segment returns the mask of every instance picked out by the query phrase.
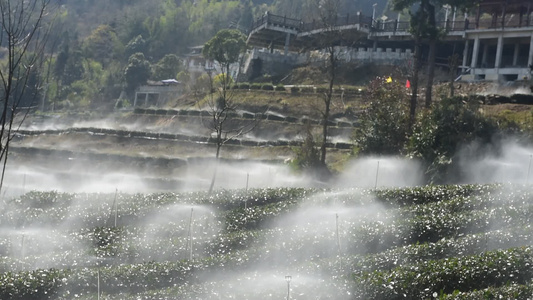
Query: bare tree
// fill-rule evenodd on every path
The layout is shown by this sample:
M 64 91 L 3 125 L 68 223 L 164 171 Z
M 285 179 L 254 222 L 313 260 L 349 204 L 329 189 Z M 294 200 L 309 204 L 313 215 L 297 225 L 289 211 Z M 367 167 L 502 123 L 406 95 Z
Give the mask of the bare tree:
M 328 55 L 326 64 L 328 80 L 328 88 L 323 98 L 324 105 L 324 109 L 322 112 L 322 141 L 320 151 L 320 160 L 323 166 L 326 166 L 327 139 L 329 135 L 328 131 L 329 127 L 328 124 L 330 113 L 332 100 L 333 88 L 335 82 L 337 69 L 338 58 L 336 54 L 335 42 L 329 38 L 325 40 L 327 43 L 325 49 Z M 327 31 L 327 35 L 339 36 L 341 34 L 335 32 L 335 28 L 337 21 L 337 17 L 339 4 L 339 0 L 324 0 L 320 2 L 321 4 L 321 19 Z
M 0 12 L 1 16 L 0 27 L 0 46 L 7 52 L 2 58 L 0 54 L 0 77 L 1 83 L 0 114 L 0 161 L 2 165 L 2 170 L 0 180 L 0 191 L 2 187 L 6 171 L 10 143 L 14 137 L 14 133 L 21 125 L 28 111 L 20 109 L 25 105 L 31 105 L 38 95 L 39 85 L 38 79 L 40 67 L 44 61 L 45 47 L 53 17 L 49 12 L 53 7 L 51 0 L 0 0 Z

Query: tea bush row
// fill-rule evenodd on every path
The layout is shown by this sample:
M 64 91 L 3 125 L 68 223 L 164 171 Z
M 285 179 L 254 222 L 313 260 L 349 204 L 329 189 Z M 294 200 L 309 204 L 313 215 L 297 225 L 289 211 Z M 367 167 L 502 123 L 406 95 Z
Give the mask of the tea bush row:
M 524 245 L 528 245 L 533 243 L 533 233 L 529 224 L 527 226 L 511 228 L 507 230 L 498 230 L 481 233 L 464 235 L 460 237 L 444 238 L 436 242 L 419 243 L 393 248 L 379 253 L 364 255 L 349 255 L 342 258 L 343 262 L 343 270 L 336 268 L 331 275 L 335 275 L 335 272 L 346 274 L 351 271 L 354 274 L 361 275 L 366 272 L 370 272 L 379 270 L 384 271 L 390 270 L 399 266 L 419 263 L 425 260 L 432 259 L 441 259 L 471 255 L 476 255 L 486 251 L 492 251 L 498 249 L 502 249 Z M 333 262 L 339 258 L 336 258 L 332 261 L 327 260 L 323 262 L 329 265 L 339 265 L 339 262 Z M 324 266 L 319 266 L 320 269 L 326 270 L 331 269 Z
M 358 295 L 360 299 L 403 299 L 407 298 L 428 299 L 440 294 L 450 294 L 455 290 L 468 291 L 490 287 L 498 287 L 510 283 L 524 284 L 533 278 L 533 252 L 530 246 L 510 249 L 485 252 L 477 255 L 458 257 L 452 257 L 440 260 L 428 260 L 415 264 L 398 267 L 389 271 L 375 271 L 353 279 L 360 283 Z

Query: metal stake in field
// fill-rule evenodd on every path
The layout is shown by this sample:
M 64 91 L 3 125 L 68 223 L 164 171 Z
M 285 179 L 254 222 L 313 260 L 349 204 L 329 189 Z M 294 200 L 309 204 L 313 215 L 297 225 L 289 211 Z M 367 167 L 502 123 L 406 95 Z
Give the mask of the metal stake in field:
M 115 196 L 114 201 L 115 218 L 114 219 L 114 227 L 117 227 L 118 210 L 118 205 L 117 201 L 118 189 L 116 188 Z
M 342 255 L 341 246 L 339 230 L 339 217 L 337 213 L 336 215 L 336 234 L 337 244 L 339 255 L 339 265 L 342 270 Z
M 118 202 L 117 204 L 118 189 L 116 188 L 115 194 L 111 210 L 112 215 L 114 210 L 114 227 L 117 227 L 118 211 Z
M 100 298 L 100 270 L 98 267 L 97 274 L 97 299 L 99 300 Z
M 96 258 L 97 266 L 97 299 L 100 300 L 100 259 L 97 254 Z
M 24 268 L 23 262 L 25 259 L 25 251 L 24 247 L 25 247 L 24 243 L 25 235 L 23 231 L 21 238 L 21 261 L 21 270 L 25 269 Z
M 287 300 L 290 300 L 290 284 L 292 277 L 293 276 L 288 275 L 284 277 L 287 282 Z
M 188 235 L 188 240 L 187 245 L 189 252 L 189 260 L 192 260 L 193 258 L 193 249 L 192 232 L 193 214 L 193 208 L 191 208 L 190 220 L 189 224 Z
M 245 188 L 246 194 L 248 192 L 249 182 L 249 173 L 247 173 L 246 186 L 246 190 Z

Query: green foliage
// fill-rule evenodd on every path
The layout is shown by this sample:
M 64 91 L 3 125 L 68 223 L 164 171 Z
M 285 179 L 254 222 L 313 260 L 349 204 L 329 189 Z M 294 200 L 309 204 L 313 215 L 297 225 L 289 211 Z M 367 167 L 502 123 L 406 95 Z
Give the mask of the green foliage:
M 167 54 L 160 60 L 156 64 L 152 66 L 152 76 L 154 80 L 175 79 L 181 67 L 181 62 L 179 58 L 174 54 Z
M 525 247 L 506 250 L 498 250 L 472 256 L 450 258 L 443 260 L 430 260 L 417 264 L 399 267 L 389 272 L 374 272 L 364 277 L 361 283 L 363 295 L 360 296 L 364 299 L 382 299 L 429 298 L 442 294 L 452 293 L 456 290 L 474 290 L 488 286 L 502 286 L 511 281 L 522 283 L 532 280 L 533 276 L 530 266 L 533 262 L 533 252 L 531 248 Z
M 369 102 L 365 112 L 362 116 L 360 125 L 356 131 L 355 136 L 355 144 L 360 154 L 389 155 L 394 155 L 401 154 L 404 150 L 407 141 L 409 112 L 409 96 L 402 84 L 397 81 L 388 82 L 383 78 L 375 78 L 368 86 L 366 92 L 366 97 Z
M 119 40 L 114 30 L 110 26 L 104 25 L 100 25 L 83 41 L 83 49 L 84 55 L 97 61 L 105 67 L 114 59 L 121 59 L 124 51 L 124 47 Z
M 240 54 L 246 49 L 246 37 L 242 33 L 237 30 L 227 29 L 219 31 L 216 35 L 205 44 L 203 48 L 203 54 L 206 58 L 214 60 L 222 66 L 224 74 L 229 66 L 229 65 L 238 61 Z
M 313 282 L 304 288 L 315 295 L 340 299 L 349 291 L 354 299 L 451 299 L 506 298 L 517 299 L 529 297 L 532 288 L 533 240 L 530 221 L 533 210 L 533 193 L 527 185 L 468 185 L 464 186 L 434 186 L 385 190 L 330 190 L 291 188 L 242 190 L 222 190 L 212 194 L 206 192 L 142 194 L 75 194 L 52 192 L 32 192 L 6 202 L 0 211 L 2 226 L 17 228 L 53 228 L 74 245 L 57 244 L 57 238 L 38 240 L 27 234 L 25 242 L 38 248 L 36 252 L 27 251 L 24 261 L 5 254 L 16 247 L 17 233 L 0 239 L 0 299 L 94 299 L 98 276 L 103 299 L 139 298 L 148 299 L 193 299 L 218 292 L 218 283 L 227 286 L 227 280 L 213 280 L 212 274 L 233 275 L 266 263 L 273 269 L 291 267 L 300 273 L 319 277 L 332 287 L 322 294 L 326 284 Z M 194 208 L 194 259 L 186 260 L 189 222 L 190 208 Z M 52 260 L 59 268 L 30 270 L 32 265 Z M 248 299 L 262 298 L 264 290 L 246 289 Z M 118 227 L 110 227 L 115 200 L 117 205 Z M 336 221 L 339 226 L 340 247 L 334 241 Z M 241 296 L 241 291 L 235 291 L 230 297 Z M 39 247 L 38 243 L 46 243 L 48 247 Z M 50 254 L 44 249 L 55 248 Z
M 83 64 L 83 55 L 81 49 L 77 48 L 72 51 L 67 52 L 68 57 L 64 66 L 58 66 L 57 74 L 55 74 L 61 81 L 63 85 L 67 86 L 78 80 L 82 79 L 84 72 L 85 72 Z M 63 62 L 59 62 L 60 64 Z
M 320 161 L 320 152 L 311 131 L 311 126 L 308 124 L 306 127 L 306 135 L 304 140 L 300 147 L 297 147 L 293 149 L 295 156 L 291 164 L 296 169 L 303 172 L 307 172 L 311 173 L 316 171 L 323 166 Z
M 259 83 L 252 83 L 250 87 L 250 89 L 257 90 L 261 89 L 261 86 L 263 86 Z
M 188 83 L 191 79 L 191 76 L 189 72 L 187 71 L 181 71 L 177 73 L 176 79 L 179 81 L 184 83 Z
M 279 84 L 275 86 L 275 91 L 282 91 L 282 92 L 286 91 L 285 86 L 283 84 Z
M 459 147 L 467 145 L 474 142 L 484 145 L 490 143 L 491 139 L 499 131 L 496 123 L 479 113 L 478 104 L 472 102 L 464 103 L 462 98 L 457 97 L 444 99 L 437 103 L 431 111 L 423 115 L 415 125 L 412 135 L 409 142 L 409 152 L 411 156 L 422 159 L 427 165 L 427 173 L 431 181 L 439 183 L 443 178 L 452 179 L 450 176 L 454 176 L 456 180 L 461 181 L 460 174 L 450 174 L 454 165 L 458 163 L 456 157 Z
M 271 84 L 263 84 L 261 87 L 262 91 L 263 90 L 271 91 L 274 90 L 274 86 Z
M 143 39 L 142 35 L 138 35 L 127 43 L 125 47 L 125 56 L 129 57 L 130 56 L 134 54 L 139 52 L 144 54 L 147 50 L 147 42 Z
M 151 75 L 151 68 L 150 64 L 144 57 L 143 53 L 138 53 L 131 55 L 128 61 L 128 65 L 125 70 L 124 74 L 126 83 L 126 88 L 129 93 L 132 93 L 135 89 L 141 85 L 146 83 L 148 79 Z
M 216 87 L 228 86 L 232 84 L 233 84 L 233 78 L 230 77 L 232 76 L 226 76 L 226 74 L 222 73 L 217 75 L 213 78 L 213 85 Z
M 246 90 L 250 89 L 250 84 L 248 83 L 239 83 L 239 88 L 242 89 Z

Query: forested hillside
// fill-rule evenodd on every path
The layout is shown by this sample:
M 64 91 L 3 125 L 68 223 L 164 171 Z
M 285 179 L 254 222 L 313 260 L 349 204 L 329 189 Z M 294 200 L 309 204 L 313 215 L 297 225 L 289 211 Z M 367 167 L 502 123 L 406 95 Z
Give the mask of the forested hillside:
M 73 108 L 81 109 L 88 108 L 110 109 L 123 92 L 129 93 L 129 99 L 135 87 L 149 80 L 157 80 L 175 78 L 184 82 L 189 78 L 183 67 L 182 57 L 189 52 L 190 47 L 203 44 L 222 28 L 236 28 L 245 33 L 249 30 L 253 20 L 268 11 L 273 13 L 306 20 L 318 15 L 321 5 L 320 0 L 295 0 L 291 1 L 271 0 L 223 0 L 219 1 L 201 0 L 156 0 L 152 1 L 132 0 L 90 0 L 68 1 L 55 0 L 50 8 L 51 15 L 55 16 L 54 26 L 47 43 L 47 55 L 35 85 L 38 92 L 36 104 L 45 111 Z M 376 13 L 380 14 L 386 7 L 387 0 L 360 0 L 356 1 L 338 0 L 338 10 L 340 14 L 362 12 L 368 15 L 373 13 L 373 4 L 377 2 Z

